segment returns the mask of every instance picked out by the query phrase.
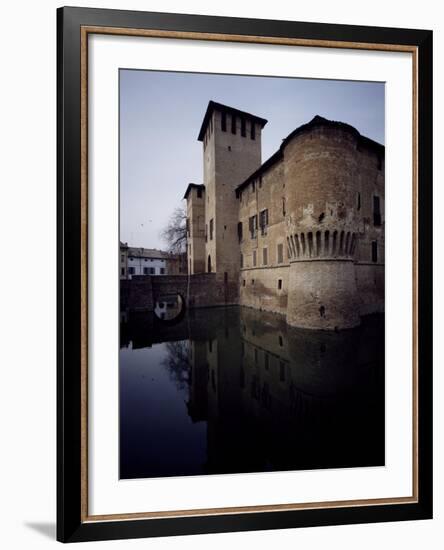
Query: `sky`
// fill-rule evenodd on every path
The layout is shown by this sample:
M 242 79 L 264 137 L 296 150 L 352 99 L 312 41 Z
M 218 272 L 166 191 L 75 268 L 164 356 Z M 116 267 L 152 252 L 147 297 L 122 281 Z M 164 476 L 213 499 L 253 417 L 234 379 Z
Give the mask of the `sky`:
M 308 122 L 316 115 L 350 124 L 362 134 L 384 145 L 385 119 L 384 101 L 385 89 L 383 83 L 227 75 L 130 70 L 120 70 L 120 240 L 136 247 L 167 249 L 160 235 L 174 209 L 184 204 L 183 196 L 189 182 L 203 184 L 203 166 L 202 143 L 196 140 L 209 101 L 214 100 L 269 120 L 262 132 L 262 163 L 279 148 L 282 140 L 297 127 Z

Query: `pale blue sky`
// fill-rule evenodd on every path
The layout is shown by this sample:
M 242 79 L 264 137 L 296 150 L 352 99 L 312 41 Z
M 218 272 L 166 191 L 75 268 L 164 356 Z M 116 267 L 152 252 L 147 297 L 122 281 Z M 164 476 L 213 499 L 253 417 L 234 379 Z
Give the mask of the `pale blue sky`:
M 188 183 L 203 183 L 202 144 L 196 139 L 209 99 L 255 114 L 268 120 L 262 134 L 262 158 L 263 162 L 277 150 L 282 140 L 295 128 L 309 121 L 316 115 L 352 124 L 364 135 L 384 144 L 384 83 L 378 83 L 221 75 L 130 70 L 120 70 L 120 239 L 130 245 L 151 248 L 166 248 L 158 236 L 175 207 L 179 206 Z

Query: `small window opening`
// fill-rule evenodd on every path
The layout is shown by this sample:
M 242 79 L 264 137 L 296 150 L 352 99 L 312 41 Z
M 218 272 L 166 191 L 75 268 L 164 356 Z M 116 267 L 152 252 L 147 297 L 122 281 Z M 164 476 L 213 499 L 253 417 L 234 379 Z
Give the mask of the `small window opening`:
M 378 252 L 377 241 L 372 241 L 372 262 L 375 263 L 378 261 Z
M 222 112 L 221 117 L 221 130 L 224 132 L 226 132 L 226 113 L 224 112 Z
M 378 196 L 374 196 L 373 199 L 373 216 L 374 226 L 380 226 L 381 224 L 381 220 L 380 201 L 380 197 Z

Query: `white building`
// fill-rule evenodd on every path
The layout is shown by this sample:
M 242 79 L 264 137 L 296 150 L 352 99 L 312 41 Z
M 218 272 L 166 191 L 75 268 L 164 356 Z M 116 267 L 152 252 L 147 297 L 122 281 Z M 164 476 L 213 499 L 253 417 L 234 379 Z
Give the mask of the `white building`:
M 163 275 L 167 274 L 167 263 L 166 259 L 168 255 L 161 251 L 154 249 L 135 248 L 129 247 L 128 249 L 127 272 L 127 278 L 131 279 L 133 275 Z
M 132 276 L 149 275 L 178 275 L 187 273 L 187 269 L 186 254 L 178 254 L 170 253 L 156 249 L 149 249 L 138 247 L 131 247 L 126 243 L 120 242 L 120 279 L 132 279 Z

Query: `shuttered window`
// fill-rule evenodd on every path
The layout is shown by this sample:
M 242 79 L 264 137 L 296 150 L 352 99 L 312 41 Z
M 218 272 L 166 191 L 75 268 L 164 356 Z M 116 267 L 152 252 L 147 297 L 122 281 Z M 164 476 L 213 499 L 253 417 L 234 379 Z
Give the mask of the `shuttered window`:
M 268 209 L 267 209 L 260 211 L 259 219 L 259 223 L 261 231 L 261 235 L 265 235 L 267 233 L 268 221 Z

